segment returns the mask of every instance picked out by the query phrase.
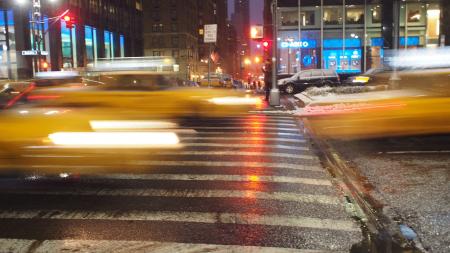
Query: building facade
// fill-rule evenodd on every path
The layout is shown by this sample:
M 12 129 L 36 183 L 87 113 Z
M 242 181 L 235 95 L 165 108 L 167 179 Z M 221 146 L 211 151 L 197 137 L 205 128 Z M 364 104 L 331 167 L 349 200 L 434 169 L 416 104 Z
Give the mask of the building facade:
M 199 63 L 198 54 L 198 25 L 197 4 L 198 0 L 186 0 L 182 1 L 178 0 L 147 0 L 143 2 L 143 10 L 145 14 L 143 20 L 144 44 L 144 56 L 170 56 L 174 58 L 179 66 L 179 78 L 184 79 L 190 79 L 190 76 L 197 72 Z
M 244 73 L 242 72 L 243 68 L 242 63 L 245 58 L 250 56 L 250 0 L 234 0 L 234 12 L 232 16 L 232 22 L 236 30 L 237 40 L 239 53 L 240 71 L 240 77 L 244 79 Z
M 407 49 L 423 47 L 437 47 L 444 44 L 442 29 L 443 18 L 442 5 L 445 1 L 433 0 L 328 0 L 278 0 L 278 35 L 279 71 L 283 73 L 294 73 L 304 69 L 324 68 L 335 69 L 338 73 L 345 74 L 359 73 L 381 65 L 388 49 Z
M 62 0 L 58 1 L 40 0 L 41 6 L 41 16 L 33 30 L 32 6 L 33 0 L 24 0 L 21 5 L 18 1 L 9 0 L 0 2 L 0 30 L 4 32 L 0 33 L 0 79 L 16 79 L 32 77 L 34 72 L 39 71 L 69 69 L 78 69 L 99 58 L 109 58 L 129 56 L 142 56 L 142 29 L 141 25 L 142 11 L 141 0 Z M 66 26 L 66 22 L 61 16 L 65 13 L 74 19 L 74 24 L 72 28 Z M 27 55 L 31 51 L 39 51 L 39 57 Z
M 231 62 L 233 55 L 229 51 L 229 37 L 227 17 L 227 0 L 147 0 L 143 2 L 144 16 L 143 20 L 144 34 L 144 54 L 147 56 L 170 56 L 174 58 L 179 66 L 179 78 L 185 80 L 192 80 L 197 81 L 208 72 L 208 64 L 210 63 L 212 72 L 219 71 L 225 73 L 231 73 L 229 60 Z M 204 44 L 204 24 L 218 24 L 218 36 L 217 43 L 211 44 Z M 213 54 L 216 57 L 211 57 L 210 50 Z

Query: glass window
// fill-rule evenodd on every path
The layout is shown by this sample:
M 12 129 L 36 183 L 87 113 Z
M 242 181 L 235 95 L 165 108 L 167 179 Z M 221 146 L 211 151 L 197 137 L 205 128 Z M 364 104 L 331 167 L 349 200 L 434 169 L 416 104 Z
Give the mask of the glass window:
M 172 36 L 172 47 L 178 47 L 179 45 L 179 40 L 178 36 Z
M 357 5 L 359 6 L 350 6 L 346 7 L 346 23 L 351 24 L 363 24 L 364 22 L 364 8 L 365 7 Z
M 93 32 L 93 28 L 89 26 L 85 26 L 85 39 L 86 53 L 86 57 L 89 62 L 93 61 L 94 59 L 94 49 Z
M 178 58 L 179 56 L 179 50 L 172 50 L 172 55 L 174 58 Z
M 307 79 L 311 77 L 311 71 L 302 71 L 300 74 L 300 79 Z
M 72 47 L 72 36 L 71 29 L 66 28 L 66 24 L 64 20 L 61 20 L 61 36 L 62 52 L 63 64 L 63 68 L 69 68 L 73 67 L 74 64 L 72 58 L 73 54 Z
M 120 57 L 125 57 L 125 42 L 124 35 L 120 35 L 120 42 L 119 40 L 120 46 Z
M 371 20 L 373 24 L 376 24 L 381 22 L 381 6 L 378 5 L 374 6 L 376 5 L 372 6 L 370 10 L 371 12 Z
M 342 20 L 342 6 L 326 6 L 325 8 L 324 6 L 323 20 L 325 25 L 339 25 L 343 23 Z
M 105 54 L 105 58 L 110 58 L 111 56 L 111 39 L 110 32 L 105 30 L 104 33 L 104 42 Z
M 422 19 L 423 14 L 421 6 L 421 4 L 408 4 L 407 7 L 408 8 L 407 17 L 408 22 L 414 23 L 415 22 L 420 22 Z
M 178 27 L 177 23 L 172 23 L 171 26 L 171 32 L 177 32 L 178 31 Z
M 281 19 L 281 24 L 284 26 L 298 26 L 298 11 L 284 11 L 286 12 L 282 12 Z M 308 25 L 315 25 L 315 12 L 313 11 L 301 11 L 300 13 L 301 21 L 301 25 L 305 26 Z

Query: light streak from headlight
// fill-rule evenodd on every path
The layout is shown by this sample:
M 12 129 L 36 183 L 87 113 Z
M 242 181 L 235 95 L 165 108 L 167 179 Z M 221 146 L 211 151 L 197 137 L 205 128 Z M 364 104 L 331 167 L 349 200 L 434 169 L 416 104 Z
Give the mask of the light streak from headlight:
M 131 121 L 123 120 L 112 121 L 105 120 L 107 121 L 91 120 L 90 125 L 93 130 L 131 130 L 142 129 L 140 130 L 147 129 L 170 129 L 179 127 L 176 123 L 163 121 L 135 121 L 129 120 Z
M 50 110 L 52 111 L 48 111 L 43 114 L 48 115 L 52 115 L 57 114 L 60 112 L 56 110 Z
M 52 143 L 59 146 L 79 148 L 145 148 L 168 147 L 176 147 L 179 143 L 179 138 L 175 133 L 171 132 L 57 132 L 48 136 Z
M 220 97 L 216 98 L 213 98 L 208 100 L 208 102 L 218 105 L 256 105 L 261 103 L 261 99 L 260 98 L 252 97 Z
M 368 82 L 370 78 L 365 76 L 357 76 L 351 81 L 354 83 L 366 83 Z

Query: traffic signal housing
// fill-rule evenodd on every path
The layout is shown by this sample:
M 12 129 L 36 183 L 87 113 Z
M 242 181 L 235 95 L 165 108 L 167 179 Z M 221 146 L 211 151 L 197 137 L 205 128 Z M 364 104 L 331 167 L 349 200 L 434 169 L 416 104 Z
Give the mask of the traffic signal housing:
M 65 25 L 67 29 L 72 29 L 74 27 L 75 19 L 72 15 L 68 14 L 67 14 L 63 16 L 63 20 L 65 21 Z
M 271 46 L 271 42 L 268 40 L 263 40 L 262 43 L 263 50 L 266 52 L 269 52 Z

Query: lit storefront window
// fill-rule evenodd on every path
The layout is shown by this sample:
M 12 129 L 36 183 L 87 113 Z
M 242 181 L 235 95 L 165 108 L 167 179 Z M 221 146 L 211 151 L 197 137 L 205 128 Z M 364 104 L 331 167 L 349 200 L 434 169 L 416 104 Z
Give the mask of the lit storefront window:
M 323 17 L 323 21 L 325 25 L 342 25 L 343 21 L 342 14 L 342 6 L 327 6 L 323 8 L 324 10 Z
M 76 46 L 76 31 L 75 27 L 74 27 L 70 29 L 66 27 L 66 22 L 63 20 L 61 20 L 61 38 L 62 52 L 63 64 L 63 68 L 72 68 L 77 67 Z
M 120 57 L 125 57 L 125 42 L 124 35 L 120 35 L 119 39 L 120 47 Z
M 351 5 L 346 7 L 346 24 L 364 24 L 364 6 L 358 5 Z
M 285 11 L 281 13 L 281 18 L 280 16 L 281 24 L 284 26 L 298 26 L 298 12 L 296 11 Z M 311 11 L 305 10 L 307 11 L 302 11 L 300 12 L 301 24 L 303 26 L 314 26 L 315 24 L 315 11 Z
M 86 52 L 86 56 L 88 61 L 91 62 L 97 59 L 97 40 L 96 29 L 92 27 L 88 26 L 85 26 L 85 36 Z
M 6 10 L 0 9 L 0 79 L 15 79 L 17 76 L 16 48 L 15 41 L 15 37 L 14 18 L 12 10 Z
M 104 32 L 104 36 L 105 54 L 105 58 L 114 58 L 114 37 L 113 33 L 106 30 Z

